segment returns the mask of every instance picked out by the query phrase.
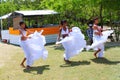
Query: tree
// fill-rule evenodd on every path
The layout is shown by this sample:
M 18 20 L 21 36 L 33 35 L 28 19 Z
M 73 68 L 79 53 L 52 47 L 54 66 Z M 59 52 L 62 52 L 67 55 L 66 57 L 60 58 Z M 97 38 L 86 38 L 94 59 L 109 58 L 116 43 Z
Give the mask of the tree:
M 86 24 L 90 19 L 91 21 L 93 17 L 96 16 L 100 17 L 100 22 L 102 27 L 106 22 L 109 22 L 109 26 L 112 26 L 112 22 L 115 21 L 119 21 L 120 19 L 120 8 L 119 4 L 120 6 L 120 1 L 118 0 L 4 0 L 6 1 L 2 0 L 2 4 L 0 4 L 1 15 L 5 15 L 4 14 L 12 12 L 16 10 L 34 10 L 47 9 L 51 9 L 59 12 L 60 14 L 59 20 L 66 19 L 67 19 L 71 26 L 72 25 L 78 26 L 84 29 L 83 30 L 87 29 L 85 28 L 80 26 L 85 26 L 86 28 Z M 118 33 L 118 27 L 117 29 L 113 26 L 112 28 L 117 30 Z

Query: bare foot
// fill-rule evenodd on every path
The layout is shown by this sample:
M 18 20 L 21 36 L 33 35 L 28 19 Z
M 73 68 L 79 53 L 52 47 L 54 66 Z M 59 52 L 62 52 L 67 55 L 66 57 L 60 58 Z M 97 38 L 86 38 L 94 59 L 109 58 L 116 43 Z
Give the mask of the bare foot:
M 67 60 L 66 61 L 64 57 L 64 61 L 67 63 L 71 63 L 71 61 Z
M 68 60 L 65 62 L 70 63 L 72 62 Z
M 27 65 L 26 69 L 30 69 L 31 67 L 32 66 Z
M 24 64 L 20 64 L 21 67 L 25 68 L 25 65 Z

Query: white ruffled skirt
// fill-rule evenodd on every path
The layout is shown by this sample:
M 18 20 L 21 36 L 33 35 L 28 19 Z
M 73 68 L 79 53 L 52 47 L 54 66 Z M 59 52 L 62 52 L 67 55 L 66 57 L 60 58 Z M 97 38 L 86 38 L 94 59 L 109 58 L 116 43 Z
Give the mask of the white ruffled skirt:
M 35 32 L 35 33 L 28 36 L 32 37 L 24 41 L 23 42 L 22 40 L 20 45 L 23 50 L 25 54 L 26 60 L 26 64 L 30 66 L 34 63 L 34 61 L 41 58 L 46 59 L 48 55 L 48 51 L 45 49 L 44 45 L 46 44 L 45 37 L 40 34 L 41 33 Z
M 91 49 L 98 50 L 99 47 L 101 49 L 106 41 L 107 41 L 108 37 L 112 32 L 113 34 L 113 30 L 109 30 L 107 31 L 103 31 L 102 34 L 104 35 L 100 36 L 93 36 L 93 44 L 91 46 L 87 46 L 87 50 Z
M 64 58 L 67 60 L 72 57 L 80 53 L 86 46 L 86 41 L 84 39 L 84 35 L 80 32 L 71 32 L 68 37 L 66 37 L 62 40 L 61 41 L 56 43 L 57 44 L 63 43 L 62 44 L 65 50 Z

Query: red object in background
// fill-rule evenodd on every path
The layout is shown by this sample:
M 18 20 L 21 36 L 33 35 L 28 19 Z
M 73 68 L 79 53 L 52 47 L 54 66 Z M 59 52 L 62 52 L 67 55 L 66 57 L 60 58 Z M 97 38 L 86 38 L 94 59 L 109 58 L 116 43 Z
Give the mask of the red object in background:
M 5 39 L 3 39 L 2 42 L 7 43 L 7 40 Z

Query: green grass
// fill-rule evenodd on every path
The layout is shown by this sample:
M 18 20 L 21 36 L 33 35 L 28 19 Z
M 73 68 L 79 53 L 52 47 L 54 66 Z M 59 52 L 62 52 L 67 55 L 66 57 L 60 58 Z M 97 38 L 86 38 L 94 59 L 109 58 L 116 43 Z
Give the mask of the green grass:
M 73 62 L 70 64 L 65 64 L 64 60 L 63 62 L 63 57 L 64 49 L 61 47 L 60 46 L 56 48 L 55 45 L 47 45 L 46 47 L 49 52 L 49 54 L 47 60 L 41 60 L 41 59 L 35 62 L 32 69 L 28 70 L 25 69 L 20 67 L 20 63 L 24 56 L 23 52 L 21 48 L 17 46 L 0 43 L 1 48 L 0 49 L 0 80 L 120 80 L 120 43 L 108 43 L 106 44 L 105 57 L 104 59 L 95 59 L 93 55 L 93 51 L 87 52 L 85 51 L 78 55 L 70 59 Z

